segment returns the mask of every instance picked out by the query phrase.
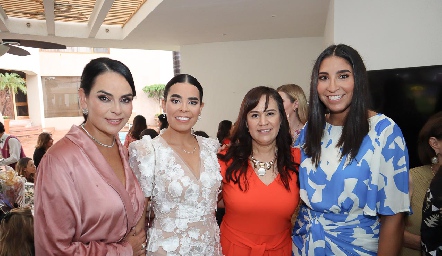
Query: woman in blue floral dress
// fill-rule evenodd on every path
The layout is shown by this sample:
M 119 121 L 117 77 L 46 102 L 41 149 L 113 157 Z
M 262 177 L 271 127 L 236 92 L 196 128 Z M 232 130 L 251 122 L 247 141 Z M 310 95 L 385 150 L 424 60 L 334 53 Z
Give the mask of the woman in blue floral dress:
M 369 110 L 369 98 L 368 83 L 365 66 L 358 52 L 348 45 L 331 45 L 320 54 L 313 68 L 310 95 L 310 113 L 308 121 L 296 143 L 301 149 L 300 182 L 300 193 L 303 204 L 293 231 L 293 255 L 397 255 L 401 249 L 404 226 L 404 214 L 410 212 L 410 205 L 408 193 L 408 153 L 401 130 L 392 119 Z

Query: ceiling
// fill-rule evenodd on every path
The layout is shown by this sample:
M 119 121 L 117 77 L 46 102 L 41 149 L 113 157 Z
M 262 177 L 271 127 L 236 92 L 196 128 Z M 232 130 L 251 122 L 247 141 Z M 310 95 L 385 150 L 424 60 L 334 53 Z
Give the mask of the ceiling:
M 285 38 L 318 37 L 323 37 L 330 0 L 167 0 L 8 0 L 0 0 L 0 39 L 26 39 L 47 41 L 71 46 L 146 49 L 179 50 L 180 45 L 220 42 Z

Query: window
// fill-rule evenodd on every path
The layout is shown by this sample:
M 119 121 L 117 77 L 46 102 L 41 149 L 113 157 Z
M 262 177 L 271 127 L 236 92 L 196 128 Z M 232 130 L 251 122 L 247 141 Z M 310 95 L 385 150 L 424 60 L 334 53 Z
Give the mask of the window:
M 42 77 L 43 96 L 44 102 L 44 113 L 46 118 L 57 117 L 69 117 L 82 116 L 80 109 L 78 97 L 78 89 L 80 85 L 80 77 Z

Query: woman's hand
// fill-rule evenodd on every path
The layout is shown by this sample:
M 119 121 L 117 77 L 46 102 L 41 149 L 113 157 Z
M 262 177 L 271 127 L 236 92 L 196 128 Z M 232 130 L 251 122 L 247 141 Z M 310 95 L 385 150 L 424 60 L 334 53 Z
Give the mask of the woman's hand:
M 146 245 L 147 247 L 146 238 L 146 233 L 144 230 L 140 230 L 142 231 L 137 233 L 136 232 L 134 228 L 127 236 L 124 240 L 124 241 L 128 243 L 132 246 L 133 252 L 133 256 L 137 256 L 146 255 Z

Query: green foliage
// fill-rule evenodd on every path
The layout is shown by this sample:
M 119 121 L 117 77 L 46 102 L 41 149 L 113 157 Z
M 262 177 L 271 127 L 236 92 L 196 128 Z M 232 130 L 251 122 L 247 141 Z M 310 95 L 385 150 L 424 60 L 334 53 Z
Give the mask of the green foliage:
M 152 84 L 154 85 L 145 86 L 142 90 L 147 94 L 149 98 L 153 98 L 159 101 L 162 99 L 164 93 L 165 85 L 166 84 Z
M 26 94 L 27 90 L 26 85 L 26 81 L 16 73 L 0 73 L 0 90 L 11 90 L 13 94 L 16 94 L 19 90 Z

